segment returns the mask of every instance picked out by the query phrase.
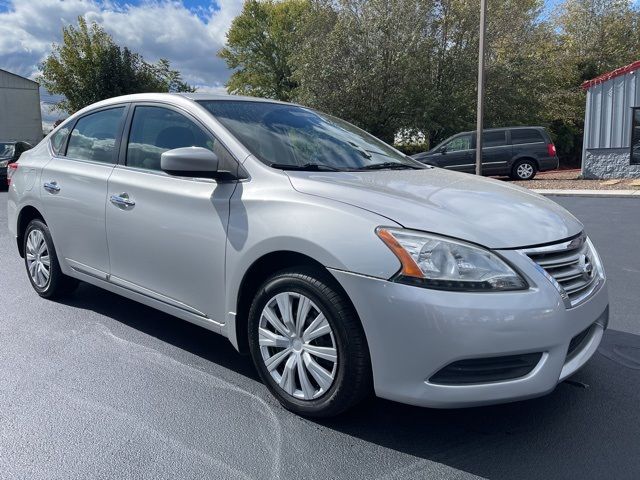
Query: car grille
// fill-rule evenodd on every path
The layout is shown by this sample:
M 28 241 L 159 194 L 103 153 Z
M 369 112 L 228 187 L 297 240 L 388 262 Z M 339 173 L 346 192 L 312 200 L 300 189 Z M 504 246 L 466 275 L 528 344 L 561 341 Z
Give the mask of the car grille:
M 523 250 L 525 254 L 547 273 L 549 278 L 555 281 L 559 290 L 565 299 L 569 301 L 571 307 L 575 306 L 587 299 L 594 291 L 599 282 L 599 277 L 593 253 L 585 236 L 581 235 L 569 241 L 553 245 Z
M 539 362 L 543 353 L 529 353 L 531 354 L 512 355 L 508 356 L 467 359 L 454 362 L 446 366 L 433 375 L 429 380 L 430 383 L 445 385 L 465 385 L 510 380 L 522 377 L 530 373 Z

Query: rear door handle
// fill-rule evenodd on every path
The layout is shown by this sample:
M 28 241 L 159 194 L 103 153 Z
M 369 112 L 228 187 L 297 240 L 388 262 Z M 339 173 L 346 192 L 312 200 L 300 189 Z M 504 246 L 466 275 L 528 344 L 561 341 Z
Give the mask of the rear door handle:
M 110 202 L 115 205 L 120 207 L 129 208 L 135 206 L 135 201 L 132 200 L 127 193 L 122 193 L 118 195 L 110 195 Z
M 61 188 L 60 187 L 57 183 L 56 181 L 52 181 L 48 182 L 45 182 L 43 186 L 45 190 L 49 192 L 50 193 L 55 193 L 59 192 Z

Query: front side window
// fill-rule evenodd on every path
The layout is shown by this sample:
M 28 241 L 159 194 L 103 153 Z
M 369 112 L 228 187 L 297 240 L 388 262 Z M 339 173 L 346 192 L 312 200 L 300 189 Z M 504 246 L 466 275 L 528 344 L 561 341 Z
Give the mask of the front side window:
M 205 148 L 214 152 L 218 157 L 221 170 L 228 169 L 231 161 L 231 156 L 219 142 L 192 121 L 183 115 L 167 108 L 151 106 L 137 106 L 134 112 L 127 148 L 127 157 L 126 162 L 128 166 L 150 170 L 161 170 L 161 154 L 172 149 L 195 146 Z
M 380 167 L 389 168 L 424 168 L 424 166 L 405 156 L 376 138 L 351 124 L 331 116 L 306 108 L 293 105 L 272 103 L 229 100 L 208 100 L 199 102 L 241 142 L 253 155 L 264 163 L 279 168 L 296 168 L 312 166 L 341 170 L 355 170 Z
M 506 145 L 506 135 L 505 131 L 497 131 L 493 132 L 483 132 L 483 148 L 489 147 L 493 147 Z
M 71 158 L 83 160 L 88 160 L 106 163 L 115 163 L 116 155 L 116 139 L 121 123 L 125 107 L 119 107 L 100 111 L 84 116 L 78 120 L 70 136 L 66 155 Z
M 640 107 L 633 108 L 632 123 L 631 150 L 630 163 L 633 164 L 640 165 Z
M 540 131 L 535 129 L 516 129 L 511 131 L 511 142 L 513 145 L 544 142 L 544 139 Z
M 472 136 L 470 134 L 464 135 L 457 137 L 446 144 L 446 152 L 453 152 L 467 150 L 471 149 Z

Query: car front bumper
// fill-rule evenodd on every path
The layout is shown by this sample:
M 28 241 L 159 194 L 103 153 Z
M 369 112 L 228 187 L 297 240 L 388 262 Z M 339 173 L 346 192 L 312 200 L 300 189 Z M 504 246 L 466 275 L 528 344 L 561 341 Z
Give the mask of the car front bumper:
M 413 405 L 440 408 L 466 407 L 514 401 L 540 396 L 551 392 L 558 383 L 582 367 L 596 351 L 608 322 L 608 296 L 605 279 L 587 301 L 576 307 L 567 309 L 557 291 L 546 278 L 532 268 L 525 274 L 532 288 L 525 291 L 490 293 L 468 293 L 431 290 L 341 271 L 331 270 L 352 301 L 363 324 L 370 351 L 376 396 Z M 507 380 L 459 385 L 431 383 L 431 377 L 447 365 L 462 360 L 524 354 L 542 353 L 536 366 L 525 376 Z M 571 356 L 567 355 L 571 339 L 590 327 L 589 332 Z M 514 251 L 509 251 L 510 260 L 523 266 L 530 261 Z

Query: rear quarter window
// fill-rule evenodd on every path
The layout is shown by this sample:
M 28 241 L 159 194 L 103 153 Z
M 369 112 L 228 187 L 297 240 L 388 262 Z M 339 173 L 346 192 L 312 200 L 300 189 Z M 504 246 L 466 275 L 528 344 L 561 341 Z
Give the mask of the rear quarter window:
M 69 134 L 70 129 L 68 125 L 67 126 L 63 126 L 53 134 L 50 140 L 51 147 L 54 153 L 59 156 L 64 155 L 64 151 L 66 143 L 66 140 Z
M 533 143 L 546 142 L 541 132 L 535 129 L 519 129 L 517 130 L 511 130 L 511 142 L 513 145 L 522 144 Z

